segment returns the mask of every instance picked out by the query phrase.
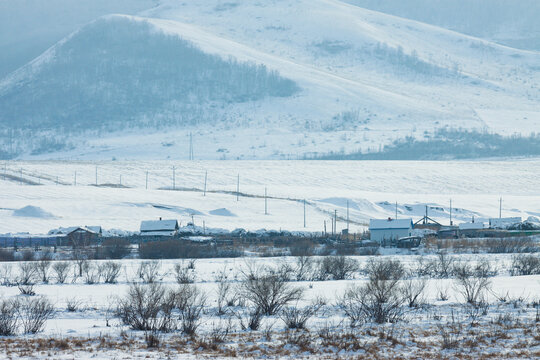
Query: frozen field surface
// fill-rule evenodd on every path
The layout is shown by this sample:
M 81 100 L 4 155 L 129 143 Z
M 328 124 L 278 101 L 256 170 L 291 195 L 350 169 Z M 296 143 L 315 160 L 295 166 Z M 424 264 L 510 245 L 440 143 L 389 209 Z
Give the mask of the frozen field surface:
M 540 216 L 540 196 L 538 192 L 540 159 L 510 159 L 494 161 L 282 161 L 148 161 L 70 162 L 66 161 L 8 162 L 0 165 L 0 233 L 28 232 L 38 234 L 62 226 L 100 225 L 104 228 L 137 231 L 141 221 L 160 217 L 177 219 L 184 225 L 193 220 L 195 225 L 232 230 L 236 228 L 302 231 L 322 231 L 325 219 L 330 229 L 330 219 L 337 209 L 339 231 L 346 227 L 347 203 L 349 207 L 350 226 L 353 231 L 364 229 L 370 218 L 394 217 L 397 203 L 398 217 L 409 217 L 416 220 L 423 216 L 427 204 L 430 216 L 446 224 L 449 220 L 449 202 L 452 198 L 453 218 L 456 222 L 469 221 L 474 216 L 478 221 L 499 215 L 499 197 L 503 198 L 502 217 L 520 216 L 524 219 L 530 216 Z M 205 175 L 207 179 L 207 194 L 203 194 Z M 304 198 L 306 202 L 306 228 L 304 224 Z M 267 192 L 267 215 L 265 215 L 265 187 Z M 237 184 L 241 193 L 237 200 Z

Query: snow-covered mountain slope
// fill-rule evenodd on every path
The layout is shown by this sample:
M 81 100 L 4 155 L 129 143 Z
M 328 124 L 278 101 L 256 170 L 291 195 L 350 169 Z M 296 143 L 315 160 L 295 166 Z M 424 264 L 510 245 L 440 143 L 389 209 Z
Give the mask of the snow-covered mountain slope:
M 55 155 L 46 154 L 48 143 L 25 144 L 36 156 L 68 158 L 167 158 L 187 158 L 188 133 L 192 133 L 197 145 L 196 158 L 290 158 L 316 152 L 368 150 L 407 135 L 418 137 L 444 126 L 509 131 L 500 124 L 519 119 L 509 132 L 530 133 L 529 120 L 536 124 L 540 102 L 540 52 L 515 49 L 441 28 L 365 9 L 335 0 L 251 2 L 228 2 L 209 0 L 185 3 L 165 0 L 158 5 L 140 13 L 140 17 L 112 16 L 96 21 L 61 41 L 43 55 L 4 79 L 0 85 L 0 121 L 32 124 L 46 129 L 64 127 L 73 123 L 81 124 L 80 129 L 101 130 L 98 137 L 86 135 Z M 232 102 L 228 90 L 214 95 L 208 103 L 211 82 L 199 86 L 195 96 L 186 97 L 176 90 L 183 72 L 173 43 L 187 44 L 198 52 L 240 65 L 240 72 L 264 65 L 268 74 L 292 85 L 288 91 L 276 94 L 269 90 Z M 210 77 L 221 71 L 211 64 L 201 62 L 199 70 Z M 134 26 L 148 30 L 132 31 Z M 170 70 L 179 76 L 171 77 Z

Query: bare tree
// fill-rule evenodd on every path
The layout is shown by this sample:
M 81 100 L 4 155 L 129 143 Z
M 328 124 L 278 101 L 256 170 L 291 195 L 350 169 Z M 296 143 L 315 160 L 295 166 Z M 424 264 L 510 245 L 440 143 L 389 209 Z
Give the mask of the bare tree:
M 18 266 L 19 268 L 19 273 L 17 279 L 17 284 L 20 285 L 30 285 L 34 284 L 36 280 L 37 272 L 35 265 L 31 262 L 19 262 Z
M 8 263 L 9 264 L 2 264 L 2 266 L 0 266 L 0 284 L 6 286 L 10 286 L 13 284 L 12 277 L 12 264 Z
M 185 285 L 180 288 L 178 293 L 181 299 L 180 314 L 181 328 L 183 333 L 193 336 L 200 324 L 200 321 L 204 307 L 206 303 L 206 295 L 193 285 Z
M 231 298 L 230 294 L 232 290 L 232 284 L 228 281 L 226 271 L 221 271 L 216 280 L 218 281 L 218 286 L 216 290 L 217 300 L 217 310 L 219 316 L 225 314 L 225 306 L 231 302 Z
M 100 268 L 93 263 L 94 262 L 87 261 L 83 263 L 83 274 L 84 280 L 86 284 L 94 284 L 99 283 L 101 277 Z
M 65 262 L 55 262 L 52 266 L 52 268 L 56 275 L 56 279 L 58 283 L 63 284 L 66 280 L 68 276 L 69 271 L 71 267 L 71 263 L 63 261 Z
M 294 270 L 296 279 L 298 281 L 311 281 L 314 277 L 313 273 L 314 269 L 314 262 L 312 257 L 308 256 L 298 256 L 296 259 L 296 266 Z
M 46 321 L 54 316 L 54 306 L 47 298 L 40 296 L 30 298 L 28 297 L 21 300 L 19 310 L 19 315 L 24 333 L 30 333 L 34 334 L 42 330 Z
M 521 254 L 513 257 L 511 267 L 510 273 L 514 276 L 521 275 L 533 275 L 540 274 L 540 257 L 536 255 L 530 254 Z
M 258 308 L 265 315 L 274 315 L 284 306 L 290 302 L 298 300 L 302 297 L 303 289 L 298 287 L 292 287 L 279 276 L 274 274 L 252 274 L 253 276 L 246 278 L 242 283 L 241 288 L 242 294 Z
M 49 281 L 49 276 L 48 272 L 51 265 L 51 257 L 49 253 L 44 253 L 40 260 L 35 263 L 36 271 L 40 277 L 42 282 L 44 283 L 48 283 Z

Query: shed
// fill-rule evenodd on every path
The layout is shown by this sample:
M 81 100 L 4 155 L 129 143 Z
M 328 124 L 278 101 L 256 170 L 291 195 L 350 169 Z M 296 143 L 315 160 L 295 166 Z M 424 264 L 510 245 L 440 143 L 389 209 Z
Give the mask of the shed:
M 164 220 L 160 219 L 158 220 L 146 220 L 141 222 L 140 229 L 140 235 L 151 236 L 173 236 L 178 233 L 179 227 L 177 220 Z
M 387 219 L 371 219 L 369 228 L 371 236 L 370 239 L 381 244 L 386 244 L 394 242 L 401 238 L 411 236 L 413 225 L 412 219 L 393 219 L 389 218 Z

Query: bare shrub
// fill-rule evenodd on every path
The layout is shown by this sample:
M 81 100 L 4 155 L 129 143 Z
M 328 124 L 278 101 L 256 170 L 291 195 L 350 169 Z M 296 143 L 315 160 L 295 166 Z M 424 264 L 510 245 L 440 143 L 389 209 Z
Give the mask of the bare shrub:
M 36 280 L 37 272 L 35 265 L 31 262 L 19 262 L 18 266 L 19 268 L 19 273 L 17 279 L 17 284 L 22 285 L 29 285 L 34 284 Z
M 329 279 L 337 280 L 341 280 L 349 278 L 354 272 L 358 271 L 359 267 L 358 263 L 356 260 L 349 258 L 345 256 L 329 256 L 322 258 L 319 262 L 319 272 L 318 279 L 323 281 Z
M 243 312 L 234 312 L 234 316 L 235 315 L 239 321 L 240 326 L 242 330 L 249 330 L 256 331 L 260 328 L 261 322 L 263 315 L 261 311 L 258 307 L 252 307 L 247 309 Z
M 51 263 L 50 256 L 44 254 L 44 256 L 38 261 L 35 264 L 37 274 L 40 276 L 42 282 L 44 283 L 48 283 L 49 281 L 49 267 L 50 269 Z
M 83 276 L 85 283 L 90 285 L 93 284 L 99 283 L 101 277 L 100 268 L 93 263 L 94 262 L 87 261 L 83 263 Z
M 82 301 L 75 297 L 70 298 L 66 299 L 66 308 L 68 312 L 76 312 L 82 305 Z
M 0 285 L 8 286 L 12 286 L 13 285 L 12 268 L 12 264 L 7 263 L 9 264 L 2 264 L 2 266 L 0 266 Z
M 117 306 L 117 314 L 123 323 L 135 330 L 154 331 L 171 331 L 176 328 L 172 313 L 175 306 L 176 298 L 176 294 L 167 289 L 159 283 L 143 284 L 132 283 L 125 297 L 118 299 Z
M 163 275 L 160 273 L 161 267 L 161 263 L 155 259 L 151 261 L 145 261 L 141 262 L 137 271 L 137 274 L 143 283 L 149 284 L 154 283 L 162 279 Z
M 17 300 L 5 299 L 0 299 L 0 336 L 8 336 L 15 335 L 17 331 L 18 327 L 18 313 L 19 303 Z
M 22 295 L 33 296 L 36 294 L 34 290 L 34 284 L 30 284 L 22 285 L 24 284 L 19 284 L 18 287 L 19 290 Z
M 188 263 L 187 267 L 183 263 L 179 263 L 175 264 L 174 269 L 175 278 L 178 284 L 189 284 L 195 282 L 195 273 L 192 268 L 191 270 Z
M 19 316 L 24 333 L 30 333 L 34 334 L 42 330 L 47 320 L 53 317 L 54 311 L 54 306 L 47 298 L 40 296 L 39 297 L 25 298 L 20 301 Z
M 297 306 L 287 307 L 289 306 L 283 308 L 280 313 L 280 317 L 284 322 L 288 329 L 305 329 L 306 324 L 308 320 L 318 313 L 323 305 L 323 302 L 319 301 L 316 301 L 311 304 L 303 308 L 298 308 Z
M 437 286 L 437 299 L 441 301 L 447 301 L 449 298 L 448 290 L 449 292 L 449 290 L 447 286 Z
M 540 274 L 540 257 L 536 255 L 530 254 L 521 254 L 513 257 L 510 272 L 512 276 L 525 275 L 535 275 Z
M 76 266 L 78 271 L 78 276 L 81 277 L 83 276 L 84 270 L 87 265 L 89 257 L 88 251 L 86 249 L 82 248 L 75 248 L 73 251 L 73 258 L 75 261 Z
M 454 266 L 455 280 L 455 285 L 456 289 L 465 299 L 468 304 L 476 304 L 483 295 L 485 291 L 489 290 L 491 282 L 489 278 L 489 270 L 485 268 L 474 268 L 469 264 L 458 264 Z
M 71 265 L 69 262 L 55 262 L 52 266 L 52 268 L 55 274 L 56 280 L 58 283 L 63 284 L 67 279 Z
M 290 302 L 298 300 L 302 297 L 303 289 L 296 287 L 292 287 L 279 276 L 274 274 L 252 274 L 252 276 L 246 278 L 242 283 L 241 288 L 242 294 L 258 308 L 265 315 L 274 315 L 284 306 Z
M 118 262 L 110 261 L 106 261 L 98 266 L 98 272 L 103 279 L 105 283 L 109 284 L 113 284 L 117 282 L 117 279 L 120 273 L 122 268 L 122 264 Z
M 418 279 L 408 279 L 403 281 L 402 292 L 403 296 L 409 307 L 413 308 L 414 307 L 418 307 L 423 301 L 423 296 L 427 283 L 427 278 L 420 278 Z
M 181 327 L 183 333 L 188 335 L 193 336 L 200 324 L 200 320 L 202 316 L 202 312 L 206 302 L 206 295 L 193 285 L 184 285 L 179 289 L 178 295 L 181 300 L 181 305 L 179 303 Z
M 353 326 L 359 323 L 364 318 L 369 319 L 377 323 L 394 322 L 398 321 L 402 314 L 401 306 L 405 300 L 403 296 L 399 283 L 404 274 L 404 269 L 401 263 L 396 260 L 370 260 L 365 270 L 368 275 L 368 284 L 361 286 L 353 286 L 348 289 L 340 301 L 340 306 L 344 311 Z
M 453 272 L 454 259 L 446 254 L 445 252 L 441 252 L 437 254 L 437 258 L 434 262 L 432 266 L 434 272 L 434 276 L 440 278 L 448 278 L 452 276 Z
M 312 257 L 308 256 L 300 256 L 296 258 L 296 265 L 294 269 L 295 277 L 297 281 L 308 281 L 313 280 L 314 276 L 313 271 L 314 273 L 315 263 Z
M 232 300 L 230 294 L 232 290 L 232 285 L 227 279 L 226 271 L 221 271 L 217 278 L 218 286 L 216 290 L 217 300 L 217 312 L 219 316 L 225 314 L 225 307 L 231 302 L 235 303 L 233 298 Z
M 460 323 L 455 320 L 453 312 L 452 313 L 451 320 L 445 324 L 438 325 L 439 331 L 441 338 L 441 349 L 453 349 L 458 347 L 462 339 L 463 327 Z

